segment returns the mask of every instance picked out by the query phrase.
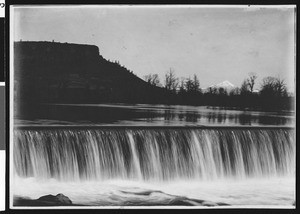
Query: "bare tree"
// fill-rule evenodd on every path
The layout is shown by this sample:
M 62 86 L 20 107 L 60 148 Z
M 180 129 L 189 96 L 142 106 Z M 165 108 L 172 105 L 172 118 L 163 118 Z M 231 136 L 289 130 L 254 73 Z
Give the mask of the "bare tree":
M 264 78 L 262 83 L 260 93 L 267 96 L 285 96 L 287 95 L 287 91 L 285 82 L 282 79 L 269 76 Z
M 246 81 L 247 81 L 247 83 L 249 87 L 251 94 L 253 92 L 253 88 L 254 88 L 255 81 L 257 78 L 257 77 L 256 73 L 252 72 L 248 74 L 250 75 L 249 76 Z
M 179 79 L 175 77 L 175 73 L 173 69 L 169 68 L 171 69 L 165 74 L 165 87 L 167 90 L 176 91 L 179 85 Z
M 160 82 L 158 74 L 149 74 L 144 76 L 144 80 L 150 84 L 156 86 L 160 86 Z
M 274 86 L 275 87 L 276 95 L 279 96 L 287 96 L 287 91 L 286 84 L 283 79 L 277 78 L 276 78 Z

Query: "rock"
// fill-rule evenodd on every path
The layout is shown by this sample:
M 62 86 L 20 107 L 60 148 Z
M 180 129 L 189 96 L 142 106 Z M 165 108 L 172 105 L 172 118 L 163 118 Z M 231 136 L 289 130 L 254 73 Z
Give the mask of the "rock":
M 37 201 L 38 201 L 50 204 L 57 205 L 71 205 L 72 203 L 72 201 L 66 196 L 60 193 L 55 196 L 53 195 L 49 195 L 43 196 L 37 199 Z
M 72 204 L 72 201 L 66 196 L 60 193 L 55 196 L 59 199 L 58 200 L 65 204 Z
M 79 204 L 75 204 L 66 196 L 60 193 L 55 196 L 53 195 L 46 195 L 41 197 L 37 199 L 32 199 L 28 197 L 18 196 L 14 196 L 13 199 L 13 205 L 16 206 L 42 206 L 40 207 L 47 206 L 87 206 L 85 205 Z

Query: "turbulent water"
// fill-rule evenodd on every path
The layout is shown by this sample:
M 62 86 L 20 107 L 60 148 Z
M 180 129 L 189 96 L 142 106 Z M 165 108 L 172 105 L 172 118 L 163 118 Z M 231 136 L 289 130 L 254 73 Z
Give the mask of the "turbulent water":
M 65 190 L 78 204 L 97 205 L 125 205 L 137 205 L 141 202 L 157 200 L 156 204 L 165 200 L 169 202 L 174 195 L 183 195 L 198 199 L 246 205 L 259 204 L 263 205 L 292 203 L 294 199 L 293 192 L 293 176 L 295 176 L 295 147 L 294 130 L 290 129 L 199 129 L 195 128 L 183 129 L 168 128 L 164 129 L 146 128 L 98 129 L 85 129 L 15 130 L 15 137 L 13 150 L 16 194 L 25 195 L 27 189 L 21 186 L 26 183 L 32 188 L 30 197 L 36 197 L 40 194 L 48 194 L 54 189 Z M 279 185 L 277 190 L 273 190 L 274 185 Z M 245 197 L 252 198 L 245 203 Z M 110 200 L 114 195 L 118 200 Z M 93 195 L 97 189 L 98 196 Z M 195 193 L 196 188 L 201 193 Z M 150 193 L 144 193 L 150 189 Z

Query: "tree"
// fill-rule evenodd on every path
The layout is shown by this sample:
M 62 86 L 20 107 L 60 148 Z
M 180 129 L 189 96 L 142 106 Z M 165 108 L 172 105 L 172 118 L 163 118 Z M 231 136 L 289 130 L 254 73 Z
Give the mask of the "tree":
M 265 96 L 277 96 L 282 97 L 287 95 L 287 91 L 285 82 L 282 79 L 269 76 L 269 77 L 264 78 L 262 82 L 260 93 Z
M 193 80 L 189 77 L 185 82 L 185 88 L 187 92 L 191 92 L 193 88 Z
M 160 86 L 160 82 L 158 74 L 148 74 L 150 75 L 145 75 L 144 78 L 145 81 L 154 86 Z
M 240 94 L 240 90 L 237 86 L 236 88 L 233 88 L 232 91 L 231 89 L 229 93 L 231 97 L 232 96 L 239 95 Z
M 287 91 L 285 82 L 282 79 L 269 76 L 269 77 L 264 78 L 262 81 L 260 93 L 261 97 L 262 97 L 261 104 L 264 108 L 269 109 L 283 109 L 290 108 L 287 106 L 291 105 L 287 102 L 289 102 L 287 98 Z
M 218 91 L 219 90 L 215 87 L 209 87 L 208 90 L 207 94 L 214 95 L 216 95 Z
M 256 78 L 257 80 L 257 75 L 255 73 L 251 72 L 250 74 L 249 72 L 249 76 L 246 81 L 249 87 L 251 94 L 253 91 L 254 86 L 255 82 Z
M 275 78 L 270 76 L 263 78 L 261 86 L 261 91 L 260 89 L 261 94 L 267 94 L 271 95 L 274 91 Z
M 243 95 L 249 94 L 250 90 L 250 87 L 248 83 L 247 79 L 243 81 L 240 89 L 240 94 Z
M 165 88 L 168 90 L 172 91 L 176 91 L 178 87 L 179 83 L 179 82 L 178 78 L 175 77 L 175 73 L 173 69 L 169 68 L 171 69 L 165 74 Z
M 287 96 L 287 91 L 286 84 L 283 79 L 277 78 L 276 78 L 274 86 L 275 88 L 275 92 L 276 96 L 280 96 L 283 97 L 283 96 Z
M 218 89 L 218 94 L 220 95 L 224 95 L 222 96 L 228 95 L 227 90 L 226 92 L 225 88 L 221 87 L 219 88 Z
M 195 92 L 199 92 L 200 90 L 200 83 L 198 78 L 196 74 L 195 73 L 193 78 L 192 85 L 192 91 Z
M 200 90 L 200 83 L 198 78 L 196 74 L 195 73 L 192 80 L 190 77 L 186 79 L 185 83 L 184 85 L 187 92 L 199 92 Z
M 183 77 L 181 77 L 179 89 L 180 94 L 181 93 L 185 92 L 185 78 Z

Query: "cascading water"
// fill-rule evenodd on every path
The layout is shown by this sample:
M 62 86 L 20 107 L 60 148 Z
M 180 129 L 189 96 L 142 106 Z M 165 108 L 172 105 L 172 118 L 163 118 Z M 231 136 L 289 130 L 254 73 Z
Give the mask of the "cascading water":
M 62 181 L 102 181 L 110 179 L 120 179 L 145 181 L 200 180 L 200 181 L 215 180 L 227 178 L 234 178 L 238 179 L 294 175 L 295 169 L 295 147 L 294 130 L 290 129 L 181 129 L 141 129 L 87 129 L 72 129 L 24 130 L 15 130 L 14 149 L 14 170 L 18 177 L 32 177 L 43 180 L 53 178 Z

